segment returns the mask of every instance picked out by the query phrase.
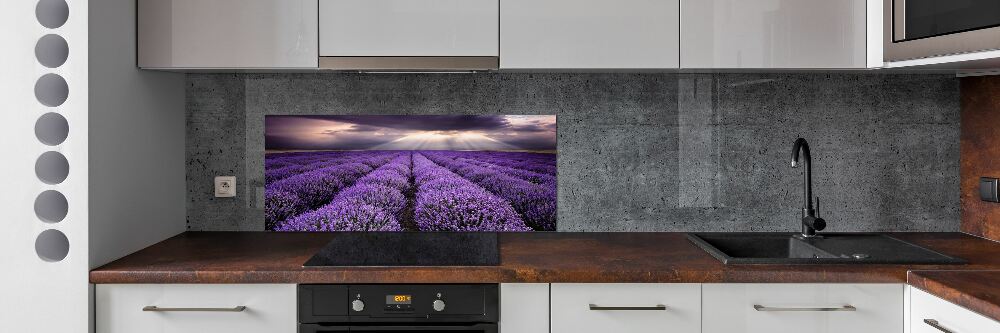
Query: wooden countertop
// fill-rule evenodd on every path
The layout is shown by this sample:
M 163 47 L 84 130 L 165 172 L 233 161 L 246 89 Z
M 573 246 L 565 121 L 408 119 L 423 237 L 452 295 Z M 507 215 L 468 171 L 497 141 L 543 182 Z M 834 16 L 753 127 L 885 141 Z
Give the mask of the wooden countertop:
M 1000 321 L 1000 270 L 966 271 L 943 271 L 912 271 L 908 273 L 908 283 L 913 286 L 929 293 L 998 321 Z
M 186 232 L 96 269 L 90 273 L 90 281 L 97 284 L 116 283 L 488 283 L 521 282 L 640 282 L 691 283 L 752 282 L 805 283 L 828 282 L 851 283 L 905 283 L 908 270 L 1000 270 L 1000 243 L 959 233 L 892 233 L 894 237 L 970 261 L 967 265 L 778 265 L 726 266 L 687 240 L 684 233 L 508 233 L 500 235 L 501 266 L 483 267 L 305 267 L 300 266 L 336 235 L 328 233 L 204 232 Z

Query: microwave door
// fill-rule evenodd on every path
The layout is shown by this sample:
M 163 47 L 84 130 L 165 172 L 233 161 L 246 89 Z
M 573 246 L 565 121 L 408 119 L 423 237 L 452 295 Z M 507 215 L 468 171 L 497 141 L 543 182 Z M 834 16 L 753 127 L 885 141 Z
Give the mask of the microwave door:
M 884 0 L 883 7 L 884 60 L 891 62 L 934 57 L 1000 49 L 1000 0 Z
M 1000 1 L 994 0 L 893 0 L 893 41 L 904 41 L 935 37 L 1000 26 Z

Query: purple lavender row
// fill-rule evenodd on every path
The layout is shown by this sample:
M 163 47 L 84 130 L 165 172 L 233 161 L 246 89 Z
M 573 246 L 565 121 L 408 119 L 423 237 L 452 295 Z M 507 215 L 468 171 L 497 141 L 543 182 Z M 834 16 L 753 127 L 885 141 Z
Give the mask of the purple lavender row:
M 542 160 L 532 159 L 512 160 L 501 157 L 493 156 L 488 156 L 476 159 L 489 163 L 512 168 L 549 175 L 554 177 L 557 173 L 557 168 L 555 164 L 555 160 Z
M 292 157 L 284 156 L 272 156 L 276 154 L 270 154 L 266 156 L 265 167 L 265 185 L 268 185 L 275 181 L 297 174 L 315 170 L 331 166 L 353 162 L 367 157 L 367 156 L 353 152 L 348 153 L 344 152 L 319 152 L 308 155 L 299 155 L 304 153 L 291 153 L 289 154 L 298 154 Z
M 432 162 L 420 153 L 413 155 L 413 173 L 417 188 L 414 218 L 419 229 L 425 231 L 527 231 L 531 230 L 520 218 L 509 202 L 502 199 L 448 170 Z
M 339 158 L 335 158 L 313 162 L 306 164 L 293 164 L 278 168 L 269 169 L 265 169 L 265 185 L 268 185 L 274 182 L 288 177 L 294 175 L 327 167 L 354 162 L 360 158 L 356 157 L 341 157 Z
M 545 231 L 555 230 L 557 213 L 556 206 L 557 199 L 555 186 L 544 186 L 532 183 L 525 180 L 510 176 L 492 169 L 479 166 L 474 164 L 457 161 L 446 156 L 455 154 L 441 154 L 436 152 L 430 153 L 426 157 L 434 162 L 443 166 L 509 202 L 521 216 L 523 221 L 534 230 Z
M 505 155 L 516 154 L 549 155 L 547 154 L 517 153 L 496 152 L 433 152 L 432 155 L 444 157 L 459 162 L 465 163 L 462 167 L 469 168 L 476 166 L 492 170 L 542 186 L 547 188 L 554 193 L 557 186 L 556 176 L 544 173 L 536 172 L 518 168 L 506 166 L 503 164 L 511 164 L 506 159 L 496 157 Z M 464 175 L 474 170 L 464 170 L 458 173 Z
M 357 162 L 345 163 L 291 176 L 265 186 L 265 225 L 272 226 L 290 217 L 311 209 L 319 207 L 327 203 L 342 189 L 350 185 L 360 178 L 373 170 L 372 166 L 387 163 L 398 154 L 388 153 L 372 155 Z
M 533 163 L 554 165 L 556 161 L 556 155 L 552 154 L 519 152 L 507 152 L 485 151 L 435 151 L 439 153 L 450 155 L 458 155 L 470 157 L 477 159 L 494 159 L 507 162 L 528 162 Z
M 406 154 L 396 157 L 391 161 L 359 179 L 351 186 L 340 191 L 329 204 L 312 211 L 293 217 L 275 226 L 275 231 L 401 231 L 402 227 L 398 222 L 407 203 L 402 191 L 408 186 L 410 155 Z
M 461 157 L 454 160 L 474 164 L 482 167 L 494 169 L 498 171 L 536 184 L 556 186 L 557 180 L 555 176 L 511 167 L 504 166 L 493 163 L 466 157 Z
M 555 176 L 557 172 L 555 154 L 522 153 L 506 152 L 435 152 L 452 158 L 461 157 L 465 157 L 497 165 L 502 166 Z
M 320 152 L 307 152 L 285 153 L 276 153 L 266 154 L 265 159 L 265 169 L 275 169 L 295 165 L 303 166 L 311 164 L 315 162 L 319 162 L 335 160 L 339 158 L 360 158 L 370 156 L 369 152 L 359 151 L 322 151 Z
M 308 162 L 304 164 L 294 164 L 272 169 L 265 169 L 265 185 L 269 185 L 274 182 L 294 175 L 333 166 L 350 163 L 362 163 L 376 168 L 382 161 L 371 161 L 371 154 L 367 154 L 360 152 L 353 152 L 350 154 L 327 155 L 331 157 Z
M 278 168 L 291 165 L 300 165 L 307 164 L 312 162 L 346 155 L 345 152 L 311 152 L 307 153 L 271 153 L 265 155 L 265 168 L 268 169 Z

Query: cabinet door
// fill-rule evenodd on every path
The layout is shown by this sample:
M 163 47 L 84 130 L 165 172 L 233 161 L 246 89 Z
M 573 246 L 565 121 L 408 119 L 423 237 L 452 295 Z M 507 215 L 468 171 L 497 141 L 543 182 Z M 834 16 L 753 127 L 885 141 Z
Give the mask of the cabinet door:
M 1000 323 L 918 289 L 910 287 L 910 321 L 911 333 L 940 333 L 945 330 L 955 333 L 1000 332 Z
M 320 14 L 320 55 L 361 57 L 370 56 L 420 56 L 429 57 L 452 56 L 498 56 L 499 22 L 499 0 L 319 0 Z
M 827 333 L 842 332 L 865 333 L 903 333 L 903 310 L 904 286 L 900 284 L 703 284 L 704 325 L 704 333 Z
M 682 333 L 700 333 L 701 309 L 700 284 L 551 284 L 551 332 L 601 333 L 614 332 L 645 333 L 661 332 Z
M 316 68 L 318 63 L 317 40 L 317 0 L 138 0 L 138 66 L 144 68 Z
M 678 67 L 678 50 L 679 8 L 677 0 L 503 0 L 501 4 L 500 67 L 510 69 L 529 68 L 576 69 L 657 69 Z
M 867 68 L 866 50 L 867 30 L 866 0 L 682 0 L 681 7 L 681 68 Z
M 500 285 L 501 304 L 500 315 L 500 330 L 504 332 L 525 333 L 549 333 L 549 284 L 541 283 L 507 283 Z
M 134 285 L 123 284 L 107 285 L 96 285 L 96 327 L 98 333 L 133 333 L 137 332 L 162 333 L 234 332 L 247 333 L 293 333 L 297 331 L 296 305 L 296 289 L 294 284 L 242 285 L 164 285 L 160 284 Z M 233 309 L 238 306 L 244 306 L 243 311 L 218 311 L 222 309 Z M 155 306 L 164 311 L 149 311 L 148 306 Z

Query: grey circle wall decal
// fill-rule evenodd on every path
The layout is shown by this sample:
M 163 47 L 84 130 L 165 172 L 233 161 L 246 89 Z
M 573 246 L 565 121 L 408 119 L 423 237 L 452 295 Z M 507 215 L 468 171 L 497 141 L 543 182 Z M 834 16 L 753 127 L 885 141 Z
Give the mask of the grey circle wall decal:
M 53 151 L 49 151 L 42 154 L 36 161 L 35 168 L 36 176 L 43 182 L 50 185 L 58 184 L 62 182 L 68 177 L 69 167 L 68 160 L 61 153 Z
M 54 107 L 58 106 L 64 103 L 68 97 L 68 85 L 64 78 L 56 74 L 49 73 L 42 76 L 37 80 L 34 88 L 34 92 L 37 100 L 45 106 Z
M 44 66 L 50 68 L 55 68 L 64 64 L 68 57 L 68 44 L 64 38 L 55 34 L 49 34 L 41 37 L 37 42 L 35 48 L 35 53 L 37 61 Z
M 65 117 L 57 113 L 50 112 L 42 115 L 36 122 L 35 127 L 35 134 L 39 141 L 47 145 L 52 146 L 58 145 L 65 141 L 68 136 L 69 126 L 68 122 Z
M 36 18 L 41 25 L 47 28 L 52 29 L 60 27 L 68 20 L 69 8 L 65 0 L 40 0 L 36 5 L 35 12 Z
M 57 262 L 62 260 L 68 255 L 69 249 L 69 241 L 65 234 L 58 230 L 53 229 L 49 229 L 40 233 L 36 239 L 35 244 L 35 250 L 37 255 L 43 260 L 49 262 Z
M 65 196 L 60 192 L 53 190 L 47 190 L 37 196 L 34 205 L 34 209 L 37 217 L 44 222 L 53 223 L 61 222 L 68 215 L 68 202 Z

